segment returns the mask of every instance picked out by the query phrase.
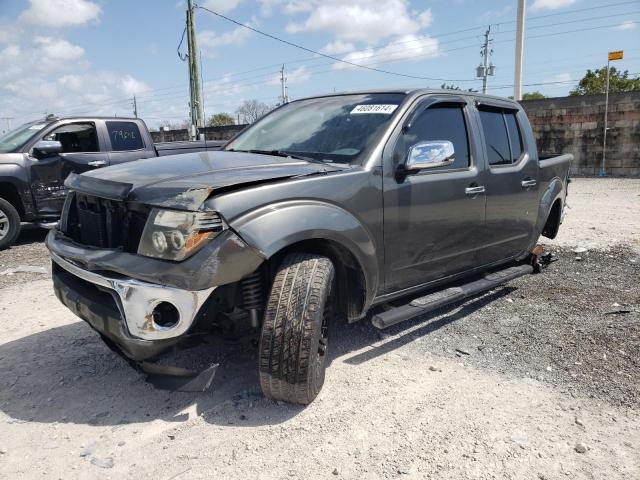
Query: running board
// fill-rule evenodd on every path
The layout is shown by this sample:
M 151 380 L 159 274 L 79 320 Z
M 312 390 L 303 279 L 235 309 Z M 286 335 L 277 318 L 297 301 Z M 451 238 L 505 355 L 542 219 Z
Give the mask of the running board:
M 529 265 L 521 265 L 508 268 L 486 275 L 480 279 L 461 286 L 448 288 L 413 300 L 409 303 L 380 313 L 373 316 L 372 323 L 377 329 L 384 329 L 401 322 L 450 304 L 491 289 L 516 278 L 533 273 L 533 267 Z

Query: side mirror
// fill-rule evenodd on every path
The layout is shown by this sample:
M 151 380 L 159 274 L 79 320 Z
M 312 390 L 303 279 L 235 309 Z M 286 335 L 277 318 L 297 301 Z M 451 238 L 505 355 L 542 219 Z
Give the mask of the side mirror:
M 452 142 L 444 140 L 435 140 L 433 141 L 427 141 L 418 143 L 411 147 L 404 166 L 405 172 L 415 172 L 423 169 L 432 168 L 450 165 L 454 163 L 455 157 L 454 147 Z
M 33 147 L 34 153 L 36 157 L 44 157 L 62 152 L 63 148 L 61 142 L 57 141 L 41 140 Z

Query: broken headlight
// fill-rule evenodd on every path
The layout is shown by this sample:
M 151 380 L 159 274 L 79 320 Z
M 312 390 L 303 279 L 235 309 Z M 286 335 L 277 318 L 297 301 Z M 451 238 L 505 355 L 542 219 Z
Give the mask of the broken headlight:
M 138 248 L 138 254 L 146 256 L 168 260 L 179 261 L 186 259 L 198 251 L 209 241 L 225 228 L 222 218 L 215 212 L 187 212 L 154 208 L 147 221 Z

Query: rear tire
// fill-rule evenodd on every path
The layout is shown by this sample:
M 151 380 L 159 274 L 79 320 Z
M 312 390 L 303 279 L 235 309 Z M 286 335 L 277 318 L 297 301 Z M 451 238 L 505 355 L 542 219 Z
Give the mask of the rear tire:
M 0 198 L 0 251 L 9 247 L 17 240 L 20 232 L 21 224 L 20 215 L 13 205 L 4 199 Z
M 324 383 L 328 349 L 328 337 L 329 325 L 335 311 L 335 293 L 332 297 L 335 271 L 331 260 L 323 256 L 296 252 L 285 257 L 276 274 L 266 306 L 259 347 L 259 372 L 262 391 L 269 398 L 299 404 L 309 404 L 316 398 Z

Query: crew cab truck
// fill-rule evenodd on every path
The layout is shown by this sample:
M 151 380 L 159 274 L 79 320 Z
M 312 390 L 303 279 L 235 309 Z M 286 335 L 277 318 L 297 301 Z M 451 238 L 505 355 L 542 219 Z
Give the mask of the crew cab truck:
M 78 117 L 59 118 L 50 115 L 46 119 L 28 123 L 0 137 L 0 249 L 10 247 L 19 236 L 21 222 L 34 222 L 46 227 L 54 224 L 60 215 L 66 191 L 63 180 L 71 173 L 80 173 L 102 167 L 151 157 L 219 148 L 224 142 L 215 141 L 179 142 L 154 144 L 144 121 L 136 118 Z
M 567 191 L 570 155 L 539 159 L 529 121 L 519 104 L 506 99 L 461 92 L 425 90 L 384 90 L 315 97 L 293 101 L 265 116 L 219 150 L 144 161 L 68 177 L 69 189 L 60 226 L 49 233 L 46 243 L 51 253 L 55 294 L 64 304 L 98 331 L 109 345 L 147 373 L 172 375 L 152 361 L 164 352 L 190 343 L 201 335 L 253 331 L 259 333 L 259 378 L 266 397 L 306 405 L 316 397 L 324 382 L 332 327 L 336 322 L 361 320 L 375 305 L 387 304 L 373 312 L 372 323 L 380 329 L 534 271 L 538 236 L 555 237 L 561 222 Z M 185 382 L 205 388 L 213 377 L 214 367 L 182 376 Z

